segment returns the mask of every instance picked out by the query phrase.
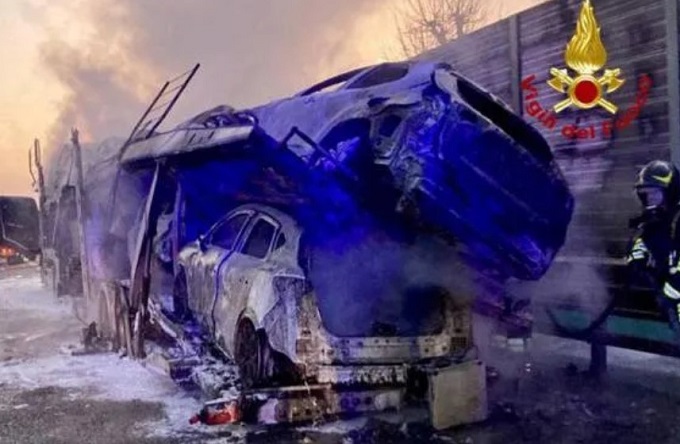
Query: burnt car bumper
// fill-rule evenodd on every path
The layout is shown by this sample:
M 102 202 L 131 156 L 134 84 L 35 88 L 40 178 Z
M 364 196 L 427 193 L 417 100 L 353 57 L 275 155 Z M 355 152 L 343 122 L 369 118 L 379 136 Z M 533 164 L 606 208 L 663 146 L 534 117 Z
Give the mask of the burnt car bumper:
M 297 337 L 295 341 L 295 361 L 308 377 L 316 378 L 319 382 L 330 383 L 377 383 L 382 382 L 399 383 L 406 380 L 406 373 L 409 367 L 439 359 L 464 355 L 472 345 L 470 317 L 468 310 L 454 311 L 447 305 L 444 328 L 437 334 L 404 337 L 399 336 L 345 337 L 335 335 L 326 328 L 316 304 L 314 295 L 310 293 L 304 297 L 297 315 Z

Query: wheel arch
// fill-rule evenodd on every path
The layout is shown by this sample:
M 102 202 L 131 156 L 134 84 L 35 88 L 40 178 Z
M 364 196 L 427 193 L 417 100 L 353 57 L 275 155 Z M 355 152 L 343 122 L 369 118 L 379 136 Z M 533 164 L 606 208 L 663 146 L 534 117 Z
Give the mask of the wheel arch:
M 238 342 L 238 338 L 240 327 L 243 322 L 250 322 L 255 328 L 256 331 L 260 331 L 262 328 L 262 324 L 255 313 L 255 310 L 249 307 L 245 307 L 241 312 L 236 319 L 236 324 L 234 330 L 234 337 L 230 339 L 232 339 L 232 343 L 235 344 Z

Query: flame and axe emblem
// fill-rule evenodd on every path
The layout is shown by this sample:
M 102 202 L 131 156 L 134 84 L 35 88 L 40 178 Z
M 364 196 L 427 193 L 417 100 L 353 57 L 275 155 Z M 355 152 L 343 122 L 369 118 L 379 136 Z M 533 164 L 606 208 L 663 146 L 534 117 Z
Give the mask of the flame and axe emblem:
M 553 77 L 546 83 L 560 93 L 567 93 L 568 97 L 558 103 L 552 108 L 558 113 L 572 105 L 582 109 L 589 109 L 596 106 L 600 106 L 613 114 L 617 112 L 617 106 L 603 97 L 603 91 L 606 87 L 606 94 L 616 91 L 624 82 L 619 68 L 611 69 L 605 69 L 602 76 L 598 78 L 593 75 L 605 66 L 607 59 L 607 53 L 600 37 L 600 32 L 590 0 L 585 0 L 580 11 L 575 33 L 567 45 L 565 55 L 565 59 L 567 66 L 577 73 L 577 77 L 571 77 L 566 69 L 551 68 L 550 73 Z

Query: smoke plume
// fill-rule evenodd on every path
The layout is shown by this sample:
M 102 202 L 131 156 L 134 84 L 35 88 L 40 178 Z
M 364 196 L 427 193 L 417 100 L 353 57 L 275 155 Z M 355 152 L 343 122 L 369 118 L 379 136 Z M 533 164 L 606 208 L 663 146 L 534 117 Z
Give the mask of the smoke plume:
M 469 306 L 479 292 L 471 272 L 463 263 L 454 249 L 441 241 L 423 236 L 408 245 L 381 235 L 380 231 L 355 227 L 329 238 L 321 248 L 315 249 L 311 262 L 310 276 L 326 327 L 335 334 L 348 336 L 377 335 L 381 325 L 389 329 L 379 333 L 387 335 L 390 328 L 410 336 L 434 333 L 443 326 L 442 304 L 447 298 L 458 307 Z
M 245 0 L 206 0 L 199 3 L 187 0 L 160 2 L 148 0 L 105 0 L 90 2 L 80 0 L 59 11 L 73 19 L 72 28 L 84 29 L 78 39 L 63 38 L 57 29 L 47 29 L 51 37 L 41 48 L 41 64 L 69 91 L 52 133 L 52 143 L 64 141 L 71 127 L 77 125 L 85 136 L 99 140 L 112 135 L 127 135 L 163 81 L 185 71 L 198 62 L 203 65 L 167 123 L 172 124 L 215 105 L 225 103 L 237 107 L 250 106 L 283 96 L 341 70 L 377 61 L 362 50 L 362 35 L 359 29 L 361 18 L 373 14 L 386 0 L 375 1 L 349 0 L 341 2 L 321 2 L 314 0 L 249 1 Z M 372 38 L 381 39 L 377 29 Z
M 576 308 L 591 322 L 597 318 L 606 308 L 612 297 L 603 267 L 597 265 L 597 258 L 608 257 L 601 233 L 597 232 L 596 227 L 589 226 L 583 211 L 579 212 L 577 207 L 568 235 L 561 262 L 554 263 L 543 278 L 536 282 L 524 282 L 509 286 L 509 291 L 517 297 L 533 300 L 535 308 L 540 310 L 534 314 L 538 318 L 546 318 L 545 310 L 546 306 L 556 307 L 565 306 Z M 578 250 L 578 258 L 574 252 Z

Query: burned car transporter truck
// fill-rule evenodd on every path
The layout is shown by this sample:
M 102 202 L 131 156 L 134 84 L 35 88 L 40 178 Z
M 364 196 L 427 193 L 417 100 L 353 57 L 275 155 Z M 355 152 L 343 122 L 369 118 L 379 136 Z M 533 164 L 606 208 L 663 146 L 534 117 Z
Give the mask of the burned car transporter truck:
M 179 358 L 208 349 L 235 360 L 246 388 L 279 384 L 405 384 L 409 366 L 463 355 L 472 346 L 465 309 L 475 298 L 502 299 L 507 278 L 538 279 L 545 273 L 564 241 L 573 209 L 573 199 L 544 139 L 504 104 L 444 64 L 423 62 L 381 64 L 335 77 L 290 98 L 240 112 L 224 106 L 209 110 L 167 132 L 155 131 L 168 109 L 155 119 L 146 112 L 116 157 L 83 174 L 97 174 L 108 207 L 88 196 L 97 190 L 84 188 L 84 245 L 88 316 L 134 354 L 142 357 L 147 326 L 154 324 L 181 344 Z

